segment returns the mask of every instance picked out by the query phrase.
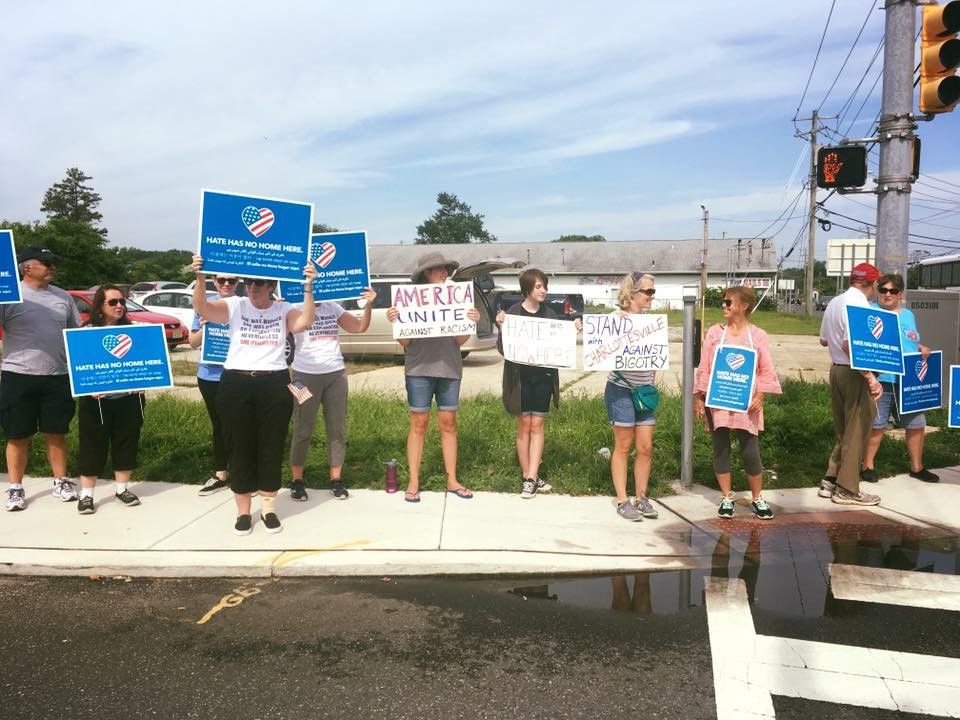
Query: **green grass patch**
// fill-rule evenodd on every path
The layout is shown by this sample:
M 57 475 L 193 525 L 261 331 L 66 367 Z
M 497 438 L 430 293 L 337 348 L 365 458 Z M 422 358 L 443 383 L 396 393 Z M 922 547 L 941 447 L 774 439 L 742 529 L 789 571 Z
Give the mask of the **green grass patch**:
M 782 334 L 819 336 L 821 317 L 809 317 L 798 314 L 775 312 L 757 312 L 750 315 L 751 322 L 764 330 L 769 334 Z M 707 307 L 705 315 L 705 328 L 723 322 L 722 309 Z M 682 327 L 683 319 L 682 311 L 676 310 L 668 312 L 668 324 L 673 327 Z M 700 319 L 700 309 L 697 305 L 696 318 Z
M 761 455 L 769 472 L 765 482 L 771 488 L 816 486 L 822 474 L 834 440 L 827 384 L 785 380 L 783 396 L 768 398 L 765 408 L 766 430 L 760 437 Z M 614 444 L 601 397 L 567 393 L 547 421 L 543 473 L 559 492 L 578 495 L 611 494 L 609 463 L 597 451 Z M 211 473 L 210 425 L 202 403 L 165 395 L 148 401 L 140 455 L 141 467 L 133 473 L 136 479 L 201 484 Z M 500 397 L 488 394 L 462 400 L 459 415 L 459 472 L 462 482 L 475 489 L 511 492 L 519 490 L 519 473 L 515 451 L 515 419 L 505 413 Z M 404 399 L 394 394 L 356 393 L 350 396 L 347 453 L 344 475 L 351 487 L 382 488 L 385 461 L 398 460 L 401 482 L 406 482 L 405 453 L 408 413 Z M 680 477 L 680 397 L 664 395 L 656 418 L 651 495 L 669 493 L 669 484 Z M 960 431 L 946 428 L 945 410 L 927 413 L 928 424 L 943 428 L 927 436 L 924 457 L 928 468 L 960 465 Z M 436 420 L 433 416 L 425 445 L 422 470 L 422 488 L 440 490 L 445 486 Z M 875 463 L 881 477 L 904 472 L 909 468 L 904 442 L 885 436 Z M 310 487 L 327 486 L 326 445 L 320 420 L 308 456 L 306 482 Z M 710 439 L 698 423 L 694 443 L 694 479 L 708 486 L 714 485 Z M 41 439 L 34 440 L 27 472 L 37 475 L 50 475 Z M 77 422 L 68 437 L 71 475 L 77 476 Z M 734 487 L 741 490 L 747 489 L 738 455 L 734 452 Z

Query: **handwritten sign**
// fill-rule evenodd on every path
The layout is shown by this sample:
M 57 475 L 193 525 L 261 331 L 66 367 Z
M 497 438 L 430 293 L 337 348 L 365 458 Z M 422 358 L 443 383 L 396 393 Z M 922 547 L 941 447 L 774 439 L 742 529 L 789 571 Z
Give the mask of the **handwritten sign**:
M 847 316 L 847 340 L 850 351 L 851 369 L 881 372 L 889 372 L 899 375 L 904 373 L 902 349 L 902 338 L 899 323 L 899 315 L 895 312 L 887 311 L 873 307 L 849 306 L 845 308 Z
M 905 371 L 899 386 L 898 406 L 901 413 L 910 413 L 938 409 L 942 406 L 942 351 L 933 351 L 925 361 L 921 353 L 907 353 L 903 357 Z
M 667 315 L 635 314 L 624 316 L 615 313 L 602 315 L 583 314 L 583 368 L 588 371 L 631 370 L 664 370 L 669 368 Z
M 505 359 L 522 364 L 554 368 L 573 369 L 577 368 L 576 329 L 573 321 L 533 318 L 518 315 L 506 314 L 501 329 L 503 351 Z
M 173 387 L 172 376 L 163 325 L 158 324 L 142 324 L 105 327 L 95 327 L 63 330 L 71 392 L 74 397 L 89 395 Z
M 22 301 L 13 234 L 11 230 L 0 230 L 0 304 L 18 303 Z
M 960 428 L 960 365 L 950 365 L 949 396 L 948 426 L 952 428 Z
M 709 379 L 705 406 L 735 412 L 747 412 L 752 396 L 756 373 L 757 352 L 752 348 L 729 345 L 719 345 L 715 352 Z
M 208 364 L 216 364 L 221 365 L 225 363 L 230 345 L 229 325 L 209 322 L 203 324 L 200 362 Z
M 393 326 L 393 339 L 410 339 L 430 337 L 470 335 L 476 331 L 476 323 L 467 317 L 467 313 L 474 305 L 474 290 L 472 282 L 456 282 L 441 284 L 407 284 L 391 286 L 391 305 L 400 312 Z
M 203 273 L 221 273 L 242 277 L 276 279 L 302 282 L 304 269 L 310 252 L 313 209 L 311 204 L 258 196 L 247 196 L 203 189 L 202 194 L 198 254 L 204 258 Z
M 318 273 L 313 285 L 313 294 L 316 302 L 359 298 L 363 291 L 370 286 L 368 249 L 366 232 L 315 233 L 312 237 L 310 257 Z M 281 282 L 279 290 L 281 297 L 292 303 L 303 302 L 303 282 Z

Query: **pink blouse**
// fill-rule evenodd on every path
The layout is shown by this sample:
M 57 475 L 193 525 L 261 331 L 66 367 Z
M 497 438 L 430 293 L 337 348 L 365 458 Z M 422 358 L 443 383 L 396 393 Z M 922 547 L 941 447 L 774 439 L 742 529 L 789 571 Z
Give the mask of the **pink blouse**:
M 739 335 L 735 336 L 728 330 L 722 342 L 726 345 L 735 345 L 754 348 L 757 352 L 757 373 L 754 391 L 766 394 L 782 394 L 782 389 L 771 359 L 768 336 L 762 329 L 748 323 Z M 714 427 L 722 427 L 745 430 L 757 436 L 764 428 L 762 407 L 758 412 L 749 411 L 745 413 L 735 412 L 720 409 L 708 408 L 712 418 Z M 720 343 L 724 333 L 724 325 L 718 324 L 711 327 L 707 332 L 701 354 L 701 361 L 696 374 L 694 392 L 706 395 L 716 348 Z

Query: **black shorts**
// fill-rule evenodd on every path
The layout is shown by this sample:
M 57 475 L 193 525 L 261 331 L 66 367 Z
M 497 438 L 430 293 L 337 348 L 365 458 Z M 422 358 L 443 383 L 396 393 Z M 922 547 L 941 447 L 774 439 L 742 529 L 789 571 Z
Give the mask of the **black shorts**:
M 32 375 L 3 371 L 0 375 L 0 425 L 8 439 L 27 439 L 37 432 L 53 434 L 66 435 L 75 412 L 75 403 L 71 395 L 68 375 Z
M 534 378 L 521 379 L 521 415 L 527 415 L 545 416 L 548 414 L 554 386 L 554 380 L 552 375 L 545 374 Z

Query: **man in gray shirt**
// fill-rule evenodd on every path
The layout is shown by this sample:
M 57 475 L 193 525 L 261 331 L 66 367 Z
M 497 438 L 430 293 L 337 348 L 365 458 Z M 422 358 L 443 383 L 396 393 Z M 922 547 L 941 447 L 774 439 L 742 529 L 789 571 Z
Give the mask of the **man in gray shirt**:
M 52 494 L 65 502 L 76 500 L 78 496 L 74 485 L 67 477 L 67 450 L 66 435 L 76 407 L 70 391 L 62 329 L 80 327 L 79 314 L 71 296 L 63 290 L 50 284 L 55 276 L 58 258 L 47 248 L 26 247 L 17 256 L 21 278 L 22 303 L 0 306 L 0 327 L 4 329 L 2 363 L 0 367 L 0 423 L 7 438 L 6 458 L 10 483 L 5 507 L 7 511 L 18 511 L 26 508 L 22 480 L 26 468 L 31 438 L 38 431 L 44 434 L 47 456 L 54 475 Z

